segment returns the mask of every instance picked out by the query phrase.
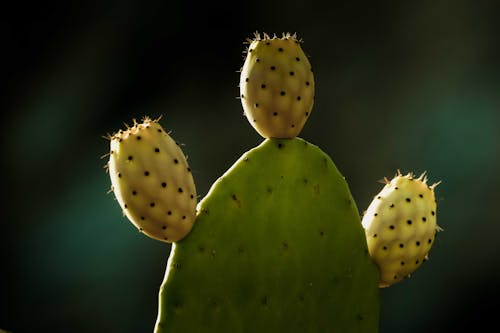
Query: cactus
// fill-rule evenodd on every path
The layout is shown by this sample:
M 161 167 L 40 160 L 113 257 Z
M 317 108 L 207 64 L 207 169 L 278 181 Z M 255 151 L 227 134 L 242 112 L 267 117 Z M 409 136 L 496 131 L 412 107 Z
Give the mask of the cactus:
M 195 209 L 196 197 L 194 184 L 182 151 L 156 121 L 148 120 L 111 136 L 110 160 L 108 164 L 114 192 L 127 217 L 152 238 L 173 242 L 164 279 L 159 292 L 159 309 L 154 333 L 188 332 L 377 332 L 379 316 L 379 287 L 397 282 L 418 267 L 419 263 L 401 268 L 400 261 L 410 262 L 426 255 L 431 245 L 423 246 L 421 239 L 431 239 L 437 229 L 435 216 L 434 185 L 429 187 L 424 176 L 412 181 L 413 177 L 399 175 L 386 186 L 370 206 L 362 221 L 346 181 L 328 155 L 317 146 L 298 137 L 312 109 L 314 97 L 314 80 L 310 65 L 295 35 L 285 34 L 281 38 L 257 35 L 250 42 L 240 80 L 242 106 L 249 121 L 264 139 L 261 144 L 245 153 L 228 171 L 217 180 Z M 427 223 L 402 232 L 391 232 L 390 225 L 402 230 L 408 219 L 427 218 Z M 398 251 L 397 246 L 401 242 L 413 242 L 420 250 Z M 149 201 L 161 203 L 162 215 L 145 215 L 151 213 Z M 380 256 L 380 246 L 394 245 L 389 257 Z M 395 209 L 389 203 L 408 204 L 408 199 L 413 200 L 411 206 Z M 165 187 L 172 189 L 178 187 L 188 191 L 183 194 L 165 191 Z M 168 211 L 175 206 L 177 219 L 169 220 Z M 162 158 L 152 152 L 154 146 L 167 153 Z M 139 188 L 146 195 L 140 199 L 130 191 Z M 130 151 L 137 158 L 133 164 L 128 159 Z M 145 170 L 154 170 L 154 174 L 144 175 Z M 170 235 L 168 230 L 181 230 Z M 146 139 L 139 143 L 138 135 Z
M 437 214 L 437 206 L 434 192 L 434 188 L 439 184 L 427 185 L 427 177 L 423 173 L 418 179 L 411 173 L 404 176 L 398 171 L 398 175 L 391 180 L 385 179 L 386 184 L 379 194 L 377 194 L 365 213 L 362 222 L 366 232 L 366 236 L 370 253 L 380 270 L 380 287 L 386 287 L 398 282 L 407 277 L 421 265 L 427 258 L 434 241 L 436 233 L 442 229 L 436 224 Z
M 184 154 L 176 143 L 163 129 L 159 123 L 146 117 L 141 124 L 135 121 L 133 126 L 109 136 L 110 142 L 110 159 L 108 165 L 113 191 L 124 213 L 128 218 L 139 230 L 149 237 L 166 242 L 171 242 L 180 240 L 190 231 L 195 220 L 196 191 L 193 179 Z
M 292 138 L 297 136 L 302 129 L 312 110 L 314 99 L 314 78 L 311 66 L 301 47 L 296 35 L 284 34 L 282 38 L 270 37 L 265 33 L 262 39 L 258 33 L 254 39 L 249 41 L 246 59 L 240 75 L 240 89 L 242 105 L 248 120 L 258 133 L 265 138 Z
M 329 157 L 318 148 L 304 140 L 296 138 L 291 140 L 267 139 L 261 145 L 246 153 L 214 184 L 206 197 L 200 202 L 196 228 L 183 240 L 174 245 L 160 296 L 160 311 L 155 332 L 326 332 L 333 328 L 343 331 L 375 332 L 378 324 L 378 271 L 369 256 L 358 212 L 345 181 Z

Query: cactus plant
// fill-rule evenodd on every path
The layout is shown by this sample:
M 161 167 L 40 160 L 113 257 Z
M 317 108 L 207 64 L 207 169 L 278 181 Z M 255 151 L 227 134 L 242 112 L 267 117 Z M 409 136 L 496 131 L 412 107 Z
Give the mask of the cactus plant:
M 398 169 L 398 174 L 391 180 L 385 179 L 385 187 L 377 194 L 365 213 L 362 222 L 365 229 L 370 254 L 380 269 L 380 287 L 386 287 L 398 282 L 407 277 L 421 265 L 427 258 L 437 232 L 442 229 L 436 224 L 437 205 L 434 192 L 435 187 L 439 184 L 427 185 L 427 178 L 424 173 L 416 179 L 412 173 L 403 176 Z
M 379 239 L 396 245 L 401 240 L 416 242 L 436 231 L 434 186 L 428 187 L 423 176 L 411 184 L 410 176 L 397 176 L 378 196 L 377 202 L 370 205 L 362 223 L 358 209 L 344 178 L 328 155 L 317 146 L 298 137 L 312 109 L 314 97 L 314 81 L 309 62 L 302 50 L 296 35 L 284 34 L 282 38 L 256 35 L 248 49 L 240 80 L 242 105 L 249 121 L 264 139 L 262 143 L 244 154 L 214 184 L 194 210 L 195 188 L 183 154 L 157 122 L 146 119 L 143 123 L 111 136 L 111 149 L 109 169 L 115 194 L 127 217 L 140 228 L 149 227 L 147 235 L 156 239 L 173 242 L 164 279 L 159 292 L 159 310 L 154 333 L 188 332 L 377 332 L 379 316 L 379 288 L 399 281 L 420 265 L 408 265 L 409 269 L 393 271 L 394 261 L 412 260 L 427 255 L 430 245 L 420 251 L 392 252 L 391 260 L 379 256 L 381 243 L 373 241 L 373 233 L 381 234 Z M 182 216 L 193 218 L 188 221 L 169 220 L 167 215 L 149 215 L 156 219 L 147 225 L 140 217 L 150 213 L 147 206 L 149 198 L 159 198 L 163 211 L 175 206 Z M 385 230 L 389 225 L 404 224 L 400 219 L 415 219 L 422 216 L 429 218 L 428 223 L 399 233 L 390 233 Z M 188 189 L 189 197 L 180 198 L 158 185 L 166 183 Z M 415 199 L 412 206 L 391 210 L 387 202 L 402 201 L 424 195 Z M 147 194 L 148 200 L 138 200 L 129 192 L 137 187 Z M 150 150 L 156 146 L 168 153 L 161 159 Z M 151 126 L 163 135 L 143 136 Z M 127 160 L 129 152 L 138 157 L 136 165 Z M 171 165 L 174 158 L 182 165 L 180 170 Z M 380 216 L 376 222 L 372 221 L 375 209 Z M 143 175 L 146 170 L 155 170 L 155 174 Z M 399 278 L 388 281 L 387 277 L 396 274 Z M 124 205 L 130 202 L 134 204 L 133 210 Z M 183 231 L 168 235 L 170 229 Z M 139 144 L 137 139 L 140 134 L 145 140 Z

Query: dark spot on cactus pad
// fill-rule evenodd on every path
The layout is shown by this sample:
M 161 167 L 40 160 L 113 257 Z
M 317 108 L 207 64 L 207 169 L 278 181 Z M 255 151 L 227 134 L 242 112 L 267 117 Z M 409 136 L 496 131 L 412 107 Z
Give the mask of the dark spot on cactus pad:
M 293 128 L 296 126 L 293 124 L 290 126 Z
M 157 129 L 157 130 L 160 134 L 162 131 L 162 129 Z
M 184 214 L 182 217 L 182 220 L 185 220 L 186 218 L 186 216 Z
M 416 246 L 420 246 L 420 241 L 416 241 Z
M 258 108 L 259 106 L 259 104 L 257 103 L 255 103 L 255 108 Z
M 305 298 L 304 297 L 302 294 L 299 294 L 298 297 L 297 297 L 300 302 L 303 302 Z
M 321 230 L 320 229 L 319 234 L 321 237 L 325 235 L 323 234 L 325 234 L 323 230 Z
M 145 176 L 149 176 L 150 172 L 149 174 L 149 171 L 145 171 L 144 174 Z
M 398 190 L 400 188 L 396 187 L 395 186 L 395 190 Z
M 407 224 L 410 225 L 412 224 L 412 220 L 407 220 Z
M 261 88 L 264 89 L 266 88 L 266 84 L 261 84 Z
M 398 279 L 398 275 L 394 275 L 394 278 L 395 280 Z
M 172 212 L 169 210 L 167 213 L 167 215 L 172 215 Z
M 245 82 L 248 82 L 249 80 L 248 76 L 245 80 Z
M 128 205 L 126 204 L 124 204 L 124 208 L 127 209 L 128 207 Z
M 299 101 L 301 100 L 301 96 L 297 96 L 296 100 L 297 98 L 297 101 Z
M 419 194 L 419 197 L 422 198 L 423 198 L 423 194 Z
M 273 112 L 273 116 L 277 116 L 279 114 L 277 112 Z
M 162 228 L 164 230 L 168 227 L 165 225 L 163 225 Z
M 137 136 L 136 138 L 137 140 L 141 140 L 141 136 Z
M 273 72 L 276 68 L 275 66 L 271 66 L 270 68 Z
M 268 304 L 268 298 L 269 297 L 265 296 L 261 298 L 261 303 L 263 306 L 267 306 Z
M 183 191 L 183 190 L 180 186 L 178 189 L 179 194 L 180 193 L 184 192 Z
M 374 238 L 377 237 L 377 234 L 374 234 L 373 236 Z
M 411 202 L 411 199 L 409 198 L 404 199 L 407 201 L 405 202 Z
M 282 243 L 282 247 L 285 249 L 288 249 L 288 245 L 287 241 L 283 241 Z
M 279 53 L 280 52 L 283 52 L 283 48 L 279 47 L 281 48 L 278 48 Z
M 133 156 L 129 155 L 128 158 L 129 161 L 133 160 Z
M 430 237 L 428 240 L 428 244 L 431 244 L 432 243 L 432 239 Z
M 308 116 L 309 114 L 309 112 L 305 112 L 305 115 Z
M 285 146 L 281 143 L 278 143 L 278 148 L 280 149 L 284 147 Z
M 387 250 L 388 249 L 387 246 L 383 246 L 383 250 Z
M 403 261 L 401 261 L 401 266 L 404 266 L 405 264 L 405 262 Z
M 300 61 L 300 58 L 298 57 L 295 58 L 296 61 Z
M 241 93 L 241 98 L 244 99 L 246 97 L 242 94 Z
M 260 60 L 258 57 L 256 60 L 257 63 L 261 61 Z
M 305 82 L 306 86 L 309 86 L 311 84 L 309 83 L 311 82 L 307 81 Z
M 364 318 L 362 314 L 357 314 L 356 318 L 358 321 L 362 321 Z
M 270 42 L 267 42 L 264 44 L 269 46 L 270 44 Z
M 140 217 L 141 220 L 145 220 L 145 217 L 143 216 Z M 142 229 L 141 228 L 141 230 L 142 230 Z
M 421 262 L 417 259 L 415 262 L 415 264 L 419 264 Z
M 245 251 L 244 247 L 243 246 L 239 246 L 238 248 L 238 252 L 240 255 L 244 253 Z
M 306 178 L 303 179 L 304 184 L 307 184 L 308 183 L 308 179 Z
M 187 171 L 188 173 L 192 171 L 191 170 L 188 166 Z
M 399 246 L 400 248 L 404 248 L 404 244 L 402 243 L 400 243 Z
M 205 251 L 205 247 L 203 245 L 199 245 L 201 246 L 198 246 L 198 251 L 202 253 L 206 252 Z
M 431 215 L 434 216 L 435 214 L 435 212 L 433 211 L 431 211 Z
M 290 71 L 289 74 L 290 76 L 294 76 L 294 71 Z
M 194 199 L 194 195 L 192 193 L 190 196 L 191 199 Z
M 142 232 L 143 230 L 143 228 L 139 228 L 139 231 Z
M 380 196 L 375 197 L 378 199 L 379 199 L 383 198 Z
M 157 154 L 158 153 L 160 152 L 160 149 L 156 147 L 154 150 Z
M 176 165 L 177 164 L 179 163 L 178 159 L 174 159 L 173 161 Z
M 396 206 L 393 204 L 392 204 L 388 207 L 393 208 Z
M 249 51 L 251 53 L 253 50 L 254 49 L 249 49 L 248 53 Z
M 150 207 L 154 207 L 155 205 L 154 201 L 153 203 L 152 201 L 150 204 Z
M 137 195 L 137 191 L 135 190 L 133 190 L 132 193 L 132 195 Z
M 427 218 L 426 220 L 426 217 L 422 217 L 422 221 L 425 222 L 426 222 Z
M 267 186 L 267 191 L 268 193 L 272 193 L 273 191 L 272 187 L 270 185 L 268 188 Z
M 395 227 L 394 225 L 390 225 L 389 227 L 392 231 L 393 229 L 394 231 Z
M 280 94 L 281 96 L 285 96 L 286 92 L 285 91 L 281 91 Z
M 161 185 L 164 189 L 167 185 L 167 183 L 166 182 L 162 182 Z
M 378 213 L 374 213 L 375 218 L 377 215 L 378 217 Z
M 121 178 L 122 177 L 121 173 L 118 173 L 118 177 Z

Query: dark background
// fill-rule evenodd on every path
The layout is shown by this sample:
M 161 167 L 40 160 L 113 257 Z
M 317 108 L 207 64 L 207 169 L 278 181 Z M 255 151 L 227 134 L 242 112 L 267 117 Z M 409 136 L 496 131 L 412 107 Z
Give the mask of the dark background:
M 262 141 L 243 116 L 237 89 L 244 41 L 257 30 L 270 33 L 297 32 L 314 68 L 317 88 L 314 111 L 300 136 L 321 147 L 330 156 L 347 179 L 361 212 L 382 186 L 376 180 L 394 175 L 398 167 L 403 173 L 428 171 L 430 182 L 444 181 L 438 188 L 438 222 L 442 228 L 428 260 L 410 279 L 382 291 L 381 333 L 402 332 L 476 331 L 480 325 L 496 324 L 500 293 L 499 198 L 500 134 L 500 9 L 496 1 L 405 1 L 383 2 L 251 1 L 228 3 L 192 1 L 128 1 L 108 2 L 20 2 L 2 8 L 0 26 L 2 41 L 2 180 L 3 188 L 0 259 L 0 328 L 15 332 L 151 332 L 157 315 L 157 291 L 162 280 L 170 247 L 141 235 L 123 216 L 109 189 L 110 183 L 103 167 L 109 143 L 102 137 L 136 118 L 164 115 L 161 123 L 185 147 L 200 196 L 204 196 L 212 183 L 244 152 Z

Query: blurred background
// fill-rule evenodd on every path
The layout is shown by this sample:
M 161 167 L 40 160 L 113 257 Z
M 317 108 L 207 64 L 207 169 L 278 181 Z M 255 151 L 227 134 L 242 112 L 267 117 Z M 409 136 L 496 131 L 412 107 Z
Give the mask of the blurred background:
M 420 1 L 416 2 L 254 1 L 218 3 L 192 0 L 144 1 L 127 0 L 108 2 L 16 2 L 3 9 L 0 22 L 2 41 L 2 164 L 4 191 L 0 255 L 0 328 L 13 332 L 152 332 L 157 312 L 157 294 L 171 247 L 139 234 L 125 218 L 113 196 L 101 156 L 108 152 L 108 141 L 102 137 L 145 115 L 163 116 L 161 123 L 185 147 L 200 196 L 204 196 L 212 184 L 241 154 L 263 141 L 242 116 L 238 86 L 244 41 L 256 31 L 272 33 L 297 32 L 315 70 L 316 96 L 314 111 L 300 136 L 324 149 L 346 177 L 361 213 L 382 186 L 376 180 L 394 175 L 399 167 L 403 173 L 427 171 L 431 182 L 443 181 L 437 188 L 439 225 L 443 228 L 426 263 L 408 280 L 381 291 L 380 333 L 402 332 L 475 331 L 481 324 L 496 324 L 500 295 L 500 259 L 498 206 L 500 201 L 500 7 L 498 1 Z

